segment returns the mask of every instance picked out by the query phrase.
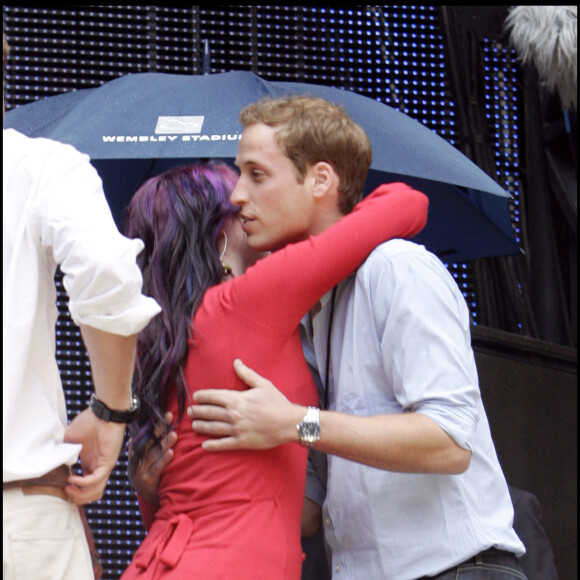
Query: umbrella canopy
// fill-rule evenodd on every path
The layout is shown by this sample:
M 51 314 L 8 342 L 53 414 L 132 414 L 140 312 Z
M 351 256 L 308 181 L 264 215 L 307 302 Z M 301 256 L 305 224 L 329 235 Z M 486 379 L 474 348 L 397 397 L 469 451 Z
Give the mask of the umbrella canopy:
M 365 194 L 382 182 L 403 181 L 426 193 L 430 197 L 429 223 L 415 239 L 446 261 L 464 261 L 477 258 L 521 253 L 515 239 L 508 208 L 510 197 L 498 184 L 455 148 L 432 131 L 406 115 L 382 103 L 349 91 L 303 83 L 266 81 L 250 72 L 239 71 L 212 75 L 180 75 L 157 73 L 142 73 L 120 77 L 101 86 L 46 98 L 14 109 L 5 114 L 4 128 L 14 128 L 31 137 L 43 136 L 67 143 L 88 154 L 102 177 L 106 194 L 117 222 L 121 225 L 123 211 L 133 193 L 144 180 L 173 166 L 197 159 L 218 158 L 231 161 L 235 158 L 242 131 L 238 118 L 241 108 L 265 96 L 277 97 L 292 94 L 306 94 L 320 97 L 340 105 L 367 133 L 373 146 L 373 160 L 365 188 Z

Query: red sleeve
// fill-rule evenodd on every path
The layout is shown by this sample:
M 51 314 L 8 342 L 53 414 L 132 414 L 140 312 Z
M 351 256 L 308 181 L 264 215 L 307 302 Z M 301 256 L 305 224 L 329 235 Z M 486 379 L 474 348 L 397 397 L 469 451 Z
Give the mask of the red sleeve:
M 405 238 L 414 236 L 423 228 L 427 221 L 428 198 L 423 194 L 402 183 L 391 183 L 380 186 L 357 205 L 354 210 L 325 231 L 302 242 L 291 244 L 261 260 L 242 276 L 235 279 L 230 288 L 230 305 L 242 307 L 233 295 L 244 296 L 243 307 L 246 317 L 254 323 L 277 329 L 281 332 L 292 332 L 298 325 L 301 319 L 316 302 L 323 295 L 361 265 L 375 247 L 392 238 Z

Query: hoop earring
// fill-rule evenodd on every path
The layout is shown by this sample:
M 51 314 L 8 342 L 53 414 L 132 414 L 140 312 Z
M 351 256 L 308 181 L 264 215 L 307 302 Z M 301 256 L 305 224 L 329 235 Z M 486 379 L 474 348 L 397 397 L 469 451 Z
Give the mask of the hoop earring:
M 228 239 L 225 230 L 223 232 L 225 238 L 225 242 L 224 247 L 220 256 L 220 261 L 223 260 L 227 247 Z
M 220 258 L 222 269 L 223 277 L 226 277 L 230 275 L 233 275 L 233 271 L 230 265 L 222 260 L 225 254 L 227 247 L 228 239 L 225 230 L 222 232 L 224 233 L 225 241 L 224 247 L 220 256 Z

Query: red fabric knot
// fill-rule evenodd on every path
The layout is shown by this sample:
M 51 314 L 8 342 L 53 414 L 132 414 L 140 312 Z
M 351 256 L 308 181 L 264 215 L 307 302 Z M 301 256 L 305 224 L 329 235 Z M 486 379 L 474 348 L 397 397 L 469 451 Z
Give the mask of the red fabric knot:
M 180 514 L 168 521 L 168 536 L 162 549 L 160 556 L 161 561 L 167 568 L 174 568 L 177 564 L 189 540 L 194 528 L 193 523 L 189 517 L 184 514 Z
M 163 530 L 151 530 L 147 537 L 135 555 L 134 560 L 134 564 L 141 569 L 147 569 L 151 564 L 155 557 L 167 568 L 173 568 L 177 565 L 190 538 L 194 528 L 192 520 L 186 514 L 177 514 L 166 520 L 157 520 L 154 524 L 158 526 L 163 521 Z M 156 542 L 160 535 L 164 538 L 160 543 Z

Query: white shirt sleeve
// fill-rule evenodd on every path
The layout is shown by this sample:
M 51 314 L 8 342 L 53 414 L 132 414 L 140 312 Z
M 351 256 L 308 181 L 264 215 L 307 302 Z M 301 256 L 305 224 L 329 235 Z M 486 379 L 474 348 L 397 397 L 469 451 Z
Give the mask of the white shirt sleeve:
M 63 145 L 46 158 L 47 170 L 39 172 L 41 176 L 38 187 L 34 214 L 41 246 L 52 252 L 52 257 L 64 273 L 63 284 L 69 296 L 69 309 L 76 325 L 84 324 L 113 334 L 128 335 L 138 333 L 160 309 L 155 301 L 141 294 L 142 277 L 135 258 L 144 247 L 142 240 L 130 240 L 120 234 L 113 219 L 103 191 L 101 179 L 87 157 L 68 146 Z
M 479 417 L 480 399 L 476 366 L 470 340 L 470 323 L 467 305 L 455 282 L 441 262 L 429 253 L 403 250 L 388 256 L 380 252 L 373 253 L 373 261 L 366 274 L 374 280 L 368 280 L 370 292 L 381 293 L 372 304 L 381 347 L 384 370 L 392 386 L 394 394 L 403 411 L 424 413 L 445 430 L 462 447 L 472 451 L 472 441 Z M 392 244 L 380 248 L 394 247 L 398 245 Z

